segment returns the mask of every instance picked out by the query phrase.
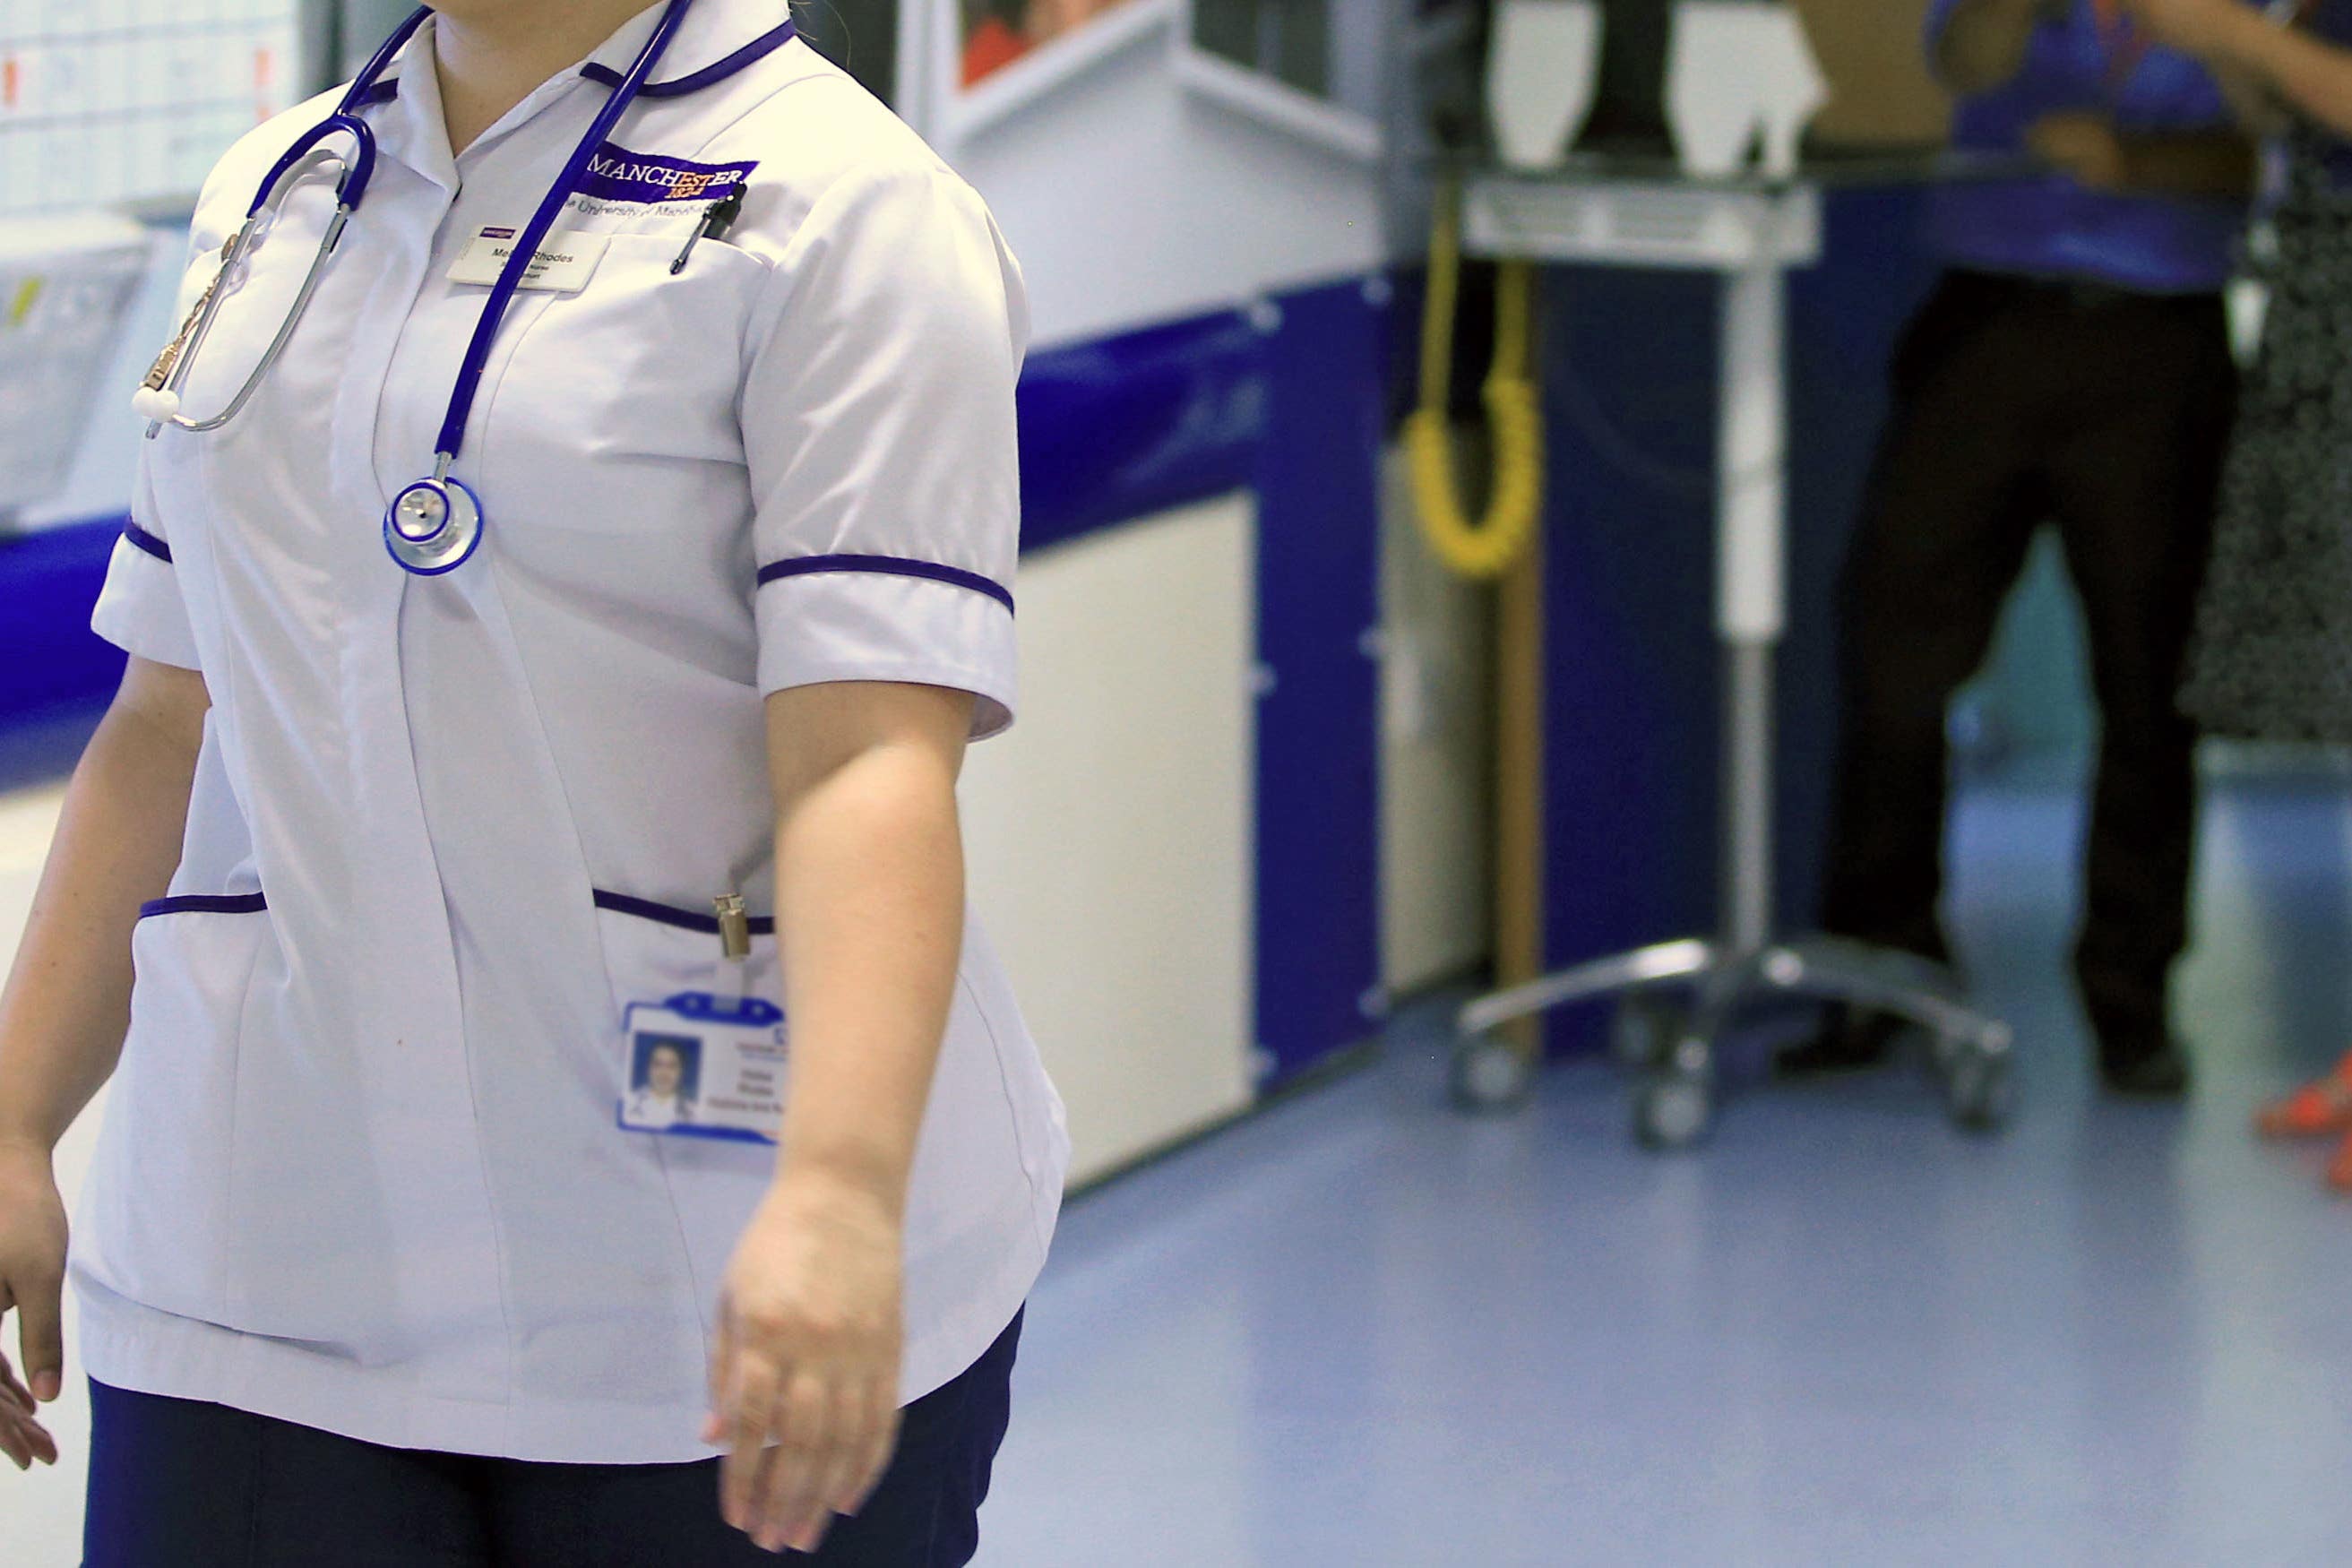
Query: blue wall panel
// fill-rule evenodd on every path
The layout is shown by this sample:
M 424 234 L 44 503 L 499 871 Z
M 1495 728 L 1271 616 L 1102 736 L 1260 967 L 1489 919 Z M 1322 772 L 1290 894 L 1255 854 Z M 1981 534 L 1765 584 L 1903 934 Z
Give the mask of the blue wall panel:
M 1255 476 L 1266 433 L 1265 345 L 1244 312 L 1224 310 L 1031 354 L 1018 390 L 1024 499 L 1023 548 L 1037 550 L 1096 529 L 1248 487 Z
M 1549 518 L 1548 954 L 1556 964 L 1716 928 L 1720 664 L 1712 626 L 1718 283 L 1706 275 L 1578 268 L 1549 275 L 1544 361 L 1554 475 Z M 1885 368 L 1902 325 L 1933 273 L 1916 244 L 1917 193 L 1882 189 L 1828 197 L 1823 263 L 1792 277 L 1789 299 L 1790 633 L 1781 651 L 1779 915 L 1790 928 L 1813 919 L 1834 738 L 1833 588 L 1885 410 Z M 1571 1049 L 1595 1040 L 1597 1015 L 1589 1010 L 1557 1019 L 1553 1044 Z
M 116 520 L 102 523 L 46 531 L 0 542 L 0 725 L 60 707 L 102 700 L 120 679 L 124 656 L 88 629 L 89 616 L 121 523 Z
M 1267 428 L 1256 477 L 1260 537 L 1260 655 L 1273 679 L 1258 708 L 1257 1036 L 1276 1080 L 1364 1037 L 1374 1026 L 1362 1006 L 1380 983 L 1379 669 L 1365 638 L 1379 625 L 1379 474 L 1387 395 L 1387 307 L 1369 300 L 1360 281 L 1288 296 L 1266 341 Z

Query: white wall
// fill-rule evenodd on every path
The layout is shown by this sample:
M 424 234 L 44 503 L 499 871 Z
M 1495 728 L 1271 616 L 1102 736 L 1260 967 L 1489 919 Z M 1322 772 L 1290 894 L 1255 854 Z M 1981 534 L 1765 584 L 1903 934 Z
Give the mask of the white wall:
M 964 792 L 973 893 L 1011 971 L 1026 1017 L 1069 1107 L 1077 1177 L 1092 1178 L 1244 1108 L 1252 1097 L 1255 529 L 1249 499 L 1238 496 L 1097 533 L 1030 559 L 1021 575 L 1022 717 L 1012 732 L 971 752 Z
M 1095 57 L 1083 32 L 1010 68 L 970 97 L 950 95 L 919 118 L 927 135 L 986 198 L 1026 268 L 1040 343 L 1081 339 L 1232 305 L 1268 292 L 1382 268 L 1381 143 L 1373 128 L 1270 85 L 1255 93 L 1244 72 L 1198 58 L 1189 47 L 1190 8 L 1177 0 L 1129 0 L 1132 20 L 1114 12 L 1093 26 L 1121 26 L 1118 47 Z
M 1404 456 L 1391 451 L 1384 464 L 1382 492 L 1381 616 L 1382 631 L 1381 816 L 1382 984 L 1391 994 L 1407 994 L 1471 968 L 1490 950 L 1492 725 L 1490 629 L 1493 593 L 1447 573 L 1425 546 L 1415 525 Z

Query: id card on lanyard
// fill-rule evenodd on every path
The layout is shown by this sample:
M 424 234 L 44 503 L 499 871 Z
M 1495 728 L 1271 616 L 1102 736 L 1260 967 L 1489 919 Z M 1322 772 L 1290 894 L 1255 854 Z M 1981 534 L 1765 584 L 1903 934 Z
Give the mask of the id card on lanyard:
M 777 1143 L 784 1105 L 788 1054 L 783 1009 L 760 997 L 728 998 L 697 991 L 630 1005 L 623 1029 L 625 1090 L 617 1109 L 618 1126 L 632 1132 Z

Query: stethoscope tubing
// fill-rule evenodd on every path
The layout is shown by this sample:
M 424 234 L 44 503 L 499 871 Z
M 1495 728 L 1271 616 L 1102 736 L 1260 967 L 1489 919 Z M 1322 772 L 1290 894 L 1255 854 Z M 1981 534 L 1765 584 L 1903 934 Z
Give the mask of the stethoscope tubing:
M 169 346 L 141 398 L 155 405 L 150 438 L 167 425 L 195 434 L 219 430 L 237 417 L 281 358 L 320 287 L 326 265 L 364 198 L 377 162 L 376 135 L 357 111 L 433 11 L 422 5 L 397 26 L 354 79 L 335 111 L 296 141 L 269 169 L 181 340 Z M 670 0 L 630 70 L 612 91 L 518 238 L 491 289 L 461 363 L 436 444 L 432 475 L 405 488 L 387 509 L 383 524 L 384 543 L 397 563 L 417 575 L 441 575 L 469 560 L 480 542 L 482 512 L 474 492 L 451 476 L 500 327 L 549 233 L 577 192 L 595 155 L 645 89 L 684 21 L 694 0 Z M 253 370 L 220 413 L 198 421 L 179 412 L 177 397 L 249 255 L 273 223 L 287 193 L 319 164 L 341 162 L 336 205 L 299 289 Z M 418 519 L 438 523 L 424 533 L 404 526 L 402 503 L 414 496 L 429 510 Z M 341 135 L 352 139 L 352 156 L 340 161 L 321 144 Z
M 360 72 L 334 112 L 292 144 L 263 176 L 235 243 L 225 251 L 220 272 L 186 338 L 163 390 L 176 395 L 207 340 L 233 279 L 290 185 L 321 162 L 342 162 L 336 210 L 294 304 L 267 350 L 227 405 L 216 415 L 199 420 L 176 413 L 156 423 L 203 435 L 224 428 L 239 415 L 275 367 L 316 291 L 325 262 L 338 246 L 343 231 L 363 200 L 374 171 L 378 148 L 373 129 L 356 113 L 361 101 L 433 11 L 424 5 L 404 19 Z M 354 151 L 349 160 L 337 160 L 321 151 L 321 144 L 338 134 L 352 137 Z
M 536 213 L 518 238 L 486 304 L 464 358 L 436 449 L 436 458 L 455 459 L 459 454 L 471 412 L 504 316 L 535 259 L 541 245 L 573 195 L 596 153 L 640 94 L 681 26 L 693 0 L 672 0 L 629 74 L 611 92 L 604 106 L 576 147 L 561 177 L 551 187 Z
M 323 235 L 295 300 L 255 367 L 226 406 L 217 414 L 202 421 L 176 416 L 171 423 L 194 433 L 210 433 L 233 422 L 273 372 L 321 282 L 325 264 L 338 246 L 354 208 L 339 195 L 339 205 Z M 226 295 L 228 285 L 274 217 L 278 201 L 312 167 L 341 162 L 331 153 L 311 148 L 300 163 L 291 168 L 282 185 L 274 184 L 267 201 L 253 212 L 220 271 L 224 287 L 215 291 L 195 326 L 171 382 L 175 392 L 202 349 Z M 373 134 L 362 135 L 362 147 L 373 149 Z

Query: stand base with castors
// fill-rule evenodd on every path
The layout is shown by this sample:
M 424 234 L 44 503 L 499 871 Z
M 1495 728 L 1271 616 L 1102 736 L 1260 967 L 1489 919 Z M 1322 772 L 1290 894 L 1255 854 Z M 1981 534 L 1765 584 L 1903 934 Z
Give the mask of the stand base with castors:
M 1738 181 L 1696 184 L 1574 172 L 1534 179 L 1492 176 L 1473 183 L 1465 195 L 1466 243 L 1481 254 L 1712 270 L 1724 278 L 1719 388 L 1717 631 L 1724 654 L 1721 934 L 1654 945 L 1510 986 L 1470 1004 L 1461 1014 L 1451 1083 L 1456 1103 L 1474 1110 L 1507 1109 L 1528 1097 L 1537 1063 L 1532 1031 L 1504 1026 L 1568 1003 L 1615 997 L 1614 1037 L 1620 1055 L 1640 1074 L 1633 1105 L 1635 1134 L 1651 1148 L 1682 1148 L 1702 1138 L 1714 1118 L 1718 1047 L 1744 1005 L 1768 995 L 1846 1004 L 1904 1018 L 1927 1035 L 1949 1111 L 1964 1127 L 1994 1128 L 2009 1116 L 2015 1097 L 2010 1030 L 1964 1005 L 1949 970 L 1915 955 L 1831 940 L 1783 941 L 1773 933 L 1774 663 L 1785 629 L 1785 398 L 1783 382 L 1783 276 L 1819 256 L 1819 194 L 1804 182 Z
M 1498 1034 L 1504 1025 L 1572 1003 L 1615 997 L 1611 1033 L 1612 1052 L 1638 1077 L 1632 1108 L 1635 1135 L 1647 1147 L 1674 1150 L 1697 1142 L 1713 1123 L 1719 1047 L 1742 1005 L 1763 997 L 1798 998 L 1849 1005 L 1904 1018 L 1934 1044 L 1929 1058 L 1953 1121 L 1970 1130 L 1992 1130 L 2004 1122 L 2014 1106 L 2012 1039 L 2007 1026 L 1964 1005 L 1945 967 L 1914 956 L 1828 939 L 1773 945 L 1744 953 L 1715 940 L 1685 939 L 1599 960 L 1476 1000 L 1460 1015 L 1453 1080 L 1455 1100 L 1466 1109 L 1497 1110 L 1520 1103 L 1531 1088 L 1534 1063 Z

